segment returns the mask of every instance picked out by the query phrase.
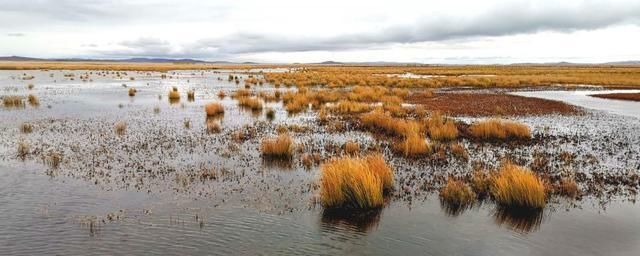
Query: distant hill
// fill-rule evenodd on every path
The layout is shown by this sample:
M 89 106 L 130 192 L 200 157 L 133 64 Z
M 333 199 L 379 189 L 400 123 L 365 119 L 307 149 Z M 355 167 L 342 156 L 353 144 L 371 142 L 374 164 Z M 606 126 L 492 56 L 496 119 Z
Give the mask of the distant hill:
M 46 59 L 31 58 L 27 57 L 15 56 L 4 56 L 6 57 L 0 56 L 0 61 L 42 61 Z

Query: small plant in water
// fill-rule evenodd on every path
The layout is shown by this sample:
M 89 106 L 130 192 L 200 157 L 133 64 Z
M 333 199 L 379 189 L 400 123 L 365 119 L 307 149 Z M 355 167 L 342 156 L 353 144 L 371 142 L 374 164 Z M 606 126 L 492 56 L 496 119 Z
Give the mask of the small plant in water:
M 289 158 L 293 157 L 295 144 L 293 140 L 287 133 L 279 134 L 277 138 L 271 138 L 263 139 L 261 143 L 260 148 L 263 156 L 281 158 Z
M 27 133 L 31 133 L 33 129 L 33 126 L 29 123 L 22 123 L 20 127 L 20 130 L 21 132 L 26 134 Z
M 126 131 L 126 123 L 123 121 L 117 121 L 114 126 L 116 134 L 119 135 L 124 135 Z
M 205 111 L 208 117 L 209 116 L 216 116 L 224 114 L 224 108 L 222 104 L 214 102 L 213 102 L 205 105 Z

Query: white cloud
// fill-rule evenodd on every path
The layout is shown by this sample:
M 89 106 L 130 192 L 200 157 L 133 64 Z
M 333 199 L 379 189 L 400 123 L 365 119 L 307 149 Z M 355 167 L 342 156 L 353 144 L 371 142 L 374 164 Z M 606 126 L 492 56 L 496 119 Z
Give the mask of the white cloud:
M 0 38 L 0 55 L 23 55 L 41 57 L 98 57 L 103 58 L 162 57 L 216 59 L 281 62 L 303 62 L 328 60 L 355 61 L 466 62 L 518 62 L 554 60 L 603 61 L 639 58 L 640 50 L 636 46 L 640 41 L 640 2 L 631 0 L 597 1 L 525 1 L 519 0 L 465 1 L 461 0 L 439 1 L 400 0 L 392 1 L 340 1 L 332 0 L 319 2 L 289 1 L 163 1 L 141 0 L 124 1 L 16 0 L 0 0 L 0 33 L 7 35 Z

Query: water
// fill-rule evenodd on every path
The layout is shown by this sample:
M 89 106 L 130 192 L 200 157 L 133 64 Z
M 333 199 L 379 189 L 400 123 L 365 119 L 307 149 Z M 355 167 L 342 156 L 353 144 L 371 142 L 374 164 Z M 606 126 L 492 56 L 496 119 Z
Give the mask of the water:
M 640 118 L 640 102 L 608 99 L 599 98 L 588 96 L 594 94 L 623 93 L 639 93 L 640 90 L 597 90 L 599 91 L 589 90 L 563 91 L 553 90 L 555 91 L 535 91 L 513 92 L 512 94 L 528 97 L 533 97 L 561 101 L 571 104 L 590 109 L 604 111 L 611 113 L 633 117 Z
M 561 200 L 550 204 L 544 211 L 524 214 L 503 210 L 488 202 L 460 211 L 441 205 L 436 193 L 420 192 L 395 198 L 381 211 L 362 213 L 355 216 L 323 211 L 320 206 L 312 202 L 318 191 L 313 188 L 318 176 L 318 166 L 306 170 L 296 162 L 286 168 L 263 163 L 256 149 L 260 138 L 271 131 L 256 131 L 257 135 L 232 150 L 224 136 L 203 134 L 205 120 L 202 109 L 204 103 L 218 100 L 216 95 L 219 90 L 229 93 L 241 87 L 225 80 L 229 73 L 170 72 L 174 79 L 160 79 L 160 73 L 128 72 L 136 79 L 105 77 L 86 82 L 62 78 L 65 71 L 0 71 L 0 95 L 25 95 L 32 92 L 40 97 L 41 108 L 0 109 L 0 254 L 15 255 L 139 255 L 396 255 L 637 255 L 640 250 L 640 205 L 622 199 L 604 200 L 587 198 L 579 202 Z M 638 164 L 636 148 L 638 119 L 627 121 L 627 116 L 597 115 L 591 118 L 577 119 L 570 117 L 532 117 L 523 119 L 537 130 L 548 129 L 551 134 L 576 133 L 590 140 L 559 145 L 556 150 L 588 148 L 587 153 L 604 157 L 598 166 L 580 166 L 585 169 L 602 167 L 619 171 L 635 169 Z M 21 161 L 15 157 L 15 141 L 21 137 L 66 149 L 64 170 L 53 171 L 37 157 Z M 232 172 L 227 180 L 197 181 L 187 187 L 176 185 L 176 174 L 193 169 L 197 162 Z M 317 149 L 330 142 L 355 139 L 364 145 L 373 139 L 360 131 L 330 135 L 315 130 L 309 134 L 295 136 L 309 149 Z M 232 99 L 221 100 L 226 110 L 222 121 L 225 131 L 265 121 L 264 117 L 240 110 Z M 469 169 L 468 164 L 454 163 L 436 170 L 398 158 L 390 160 L 398 168 L 397 177 L 419 184 L 415 179 L 406 179 L 412 174 L 445 173 Z M 527 148 L 492 148 L 478 145 L 469 147 L 472 160 L 496 159 L 506 152 L 530 155 Z M 289 118 L 280 103 L 269 103 L 277 112 L 275 123 L 303 123 L 315 117 L 305 114 Z M 613 101 L 555 91 L 529 95 L 564 95 L 565 100 Z M 180 104 L 169 104 L 165 93 L 175 85 L 184 94 Z M 127 120 L 127 135 L 121 138 L 111 135 L 115 120 Z M 34 133 L 21 135 L 16 128 L 22 121 L 35 123 Z M 188 102 L 184 93 L 189 88 L 196 90 L 196 101 Z M 135 97 L 128 97 L 122 83 L 139 90 Z M 35 79 L 26 81 L 16 79 L 24 72 L 35 75 Z M 181 121 L 186 117 L 192 120 L 192 129 L 184 130 Z M 615 102 L 610 104 L 597 104 L 591 107 L 602 110 Z M 607 127 L 589 127 L 594 123 L 606 123 Z M 161 114 L 153 114 L 152 107 L 161 108 Z M 29 82 L 35 85 L 33 90 L 24 89 Z M 275 88 L 265 86 L 257 89 L 268 91 Z M 599 145 L 615 151 L 608 154 Z M 611 143 L 611 139 L 633 144 Z

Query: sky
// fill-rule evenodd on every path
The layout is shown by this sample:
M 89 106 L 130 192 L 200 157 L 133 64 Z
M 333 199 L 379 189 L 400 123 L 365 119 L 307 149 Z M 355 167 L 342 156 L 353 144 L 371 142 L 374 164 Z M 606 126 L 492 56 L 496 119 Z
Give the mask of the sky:
M 353 0 L 293 1 L 228 0 L 212 1 L 190 0 L 171 1 L 159 0 L 0 0 L 0 56 L 23 56 L 45 58 L 91 58 L 118 59 L 142 57 L 155 58 L 191 58 L 214 61 L 249 61 L 275 63 L 338 61 L 347 62 L 370 62 L 377 61 L 456 64 L 500 64 L 530 62 L 553 62 L 564 61 L 582 63 L 640 60 L 640 0 L 540 0 L 534 1 L 512 0 L 453 0 L 441 1 L 421 0 L 367 1 Z

